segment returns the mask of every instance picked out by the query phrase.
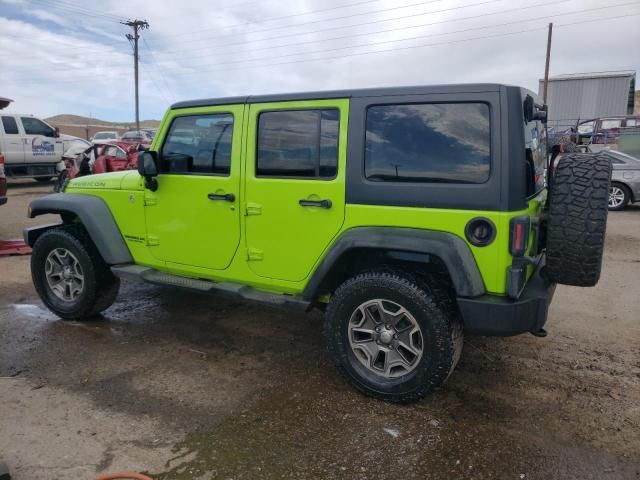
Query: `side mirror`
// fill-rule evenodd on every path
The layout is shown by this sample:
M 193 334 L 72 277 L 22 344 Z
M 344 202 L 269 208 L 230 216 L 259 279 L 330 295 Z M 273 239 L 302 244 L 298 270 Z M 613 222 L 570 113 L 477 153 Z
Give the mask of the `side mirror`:
M 156 191 L 158 188 L 158 183 L 155 177 L 158 175 L 157 160 L 157 156 L 156 152 L 146 151 L 139 155 L 137 163 L 137 167 L 139 174 L 145 178 L 145 187 L 152 191 Z
M 538 120 L 542 122 L 543 124 L 547 124 L 548 113 L 547 110 L 547 105 L 543 105 L 540 109 L 535 112 L 533 116 L 533 120 Z
M 54 138 L 59 138 L 60 136 L 60 131 L 58 127 L 55 127 L 54 130 Z

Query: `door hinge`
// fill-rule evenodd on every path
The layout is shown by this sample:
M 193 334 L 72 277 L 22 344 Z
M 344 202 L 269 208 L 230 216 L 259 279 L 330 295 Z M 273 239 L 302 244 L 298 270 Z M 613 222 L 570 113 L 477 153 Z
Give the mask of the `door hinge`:
M 247 216 L 254 215 L 261 215 L 262 213 L 262 205 L 260 204 L 248 202 L 246 205 L 245 211 L 245 215 Z
M 259 249 L 253 248 L 248 248 L 247 253 L 247 257 L 248 261 L 259 261 L 263 260 L 264 256 L 263 251 Z
M 147 238 L 147 245 L 150 246 L 157 246 L 160 244 L 159 239 L 157 236 L 152 235 L 148 235 Z
M 145 206 L 149 206 L 156 205 L 157 203 L 157 198 L 154 194 L 147 191 L 145 191 L 144 200 L 144 204 Z

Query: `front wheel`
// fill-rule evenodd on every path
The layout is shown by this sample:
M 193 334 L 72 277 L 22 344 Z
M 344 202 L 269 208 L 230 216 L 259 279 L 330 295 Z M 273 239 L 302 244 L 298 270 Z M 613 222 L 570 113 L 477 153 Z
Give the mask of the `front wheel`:
M 355 388 L 371 396 L 399 403 L 409 403 L 419 400 L 443 384 L 453 370 L 461 354 L 463 337 L 462 325 L 454 303 L 443 298 L 426 284 L 407 274 L 390 272 L 370 272 L 361 274 L 348 280 L 336 291 L 326 312 L 325 325 L 325 335 L 328 347 L 340 372 Z
M 609 192 L 608 209 L 611 211 L 617 211 L 622 210 L 626 208 L 630 201 L 630 193 L 628 188 L 624 185 L 616 183 L 612 183 Z
M 37 293 L 48 308 L 63 319 L 76 320 L 89 318 L 103 311 L 113 303 L 119 290 L 119 279 L 113 275 L 81 225 L 68 225 L 45 231 L 34 244 L 31 259 L 31 267 L 32 277 Z

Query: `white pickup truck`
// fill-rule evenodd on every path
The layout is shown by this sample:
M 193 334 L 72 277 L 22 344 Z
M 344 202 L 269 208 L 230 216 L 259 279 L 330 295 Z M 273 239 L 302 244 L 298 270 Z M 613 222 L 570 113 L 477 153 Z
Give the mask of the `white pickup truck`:
M 65 145 L 57 129 L 53 128 L 45 122 L 31 115 L 0 112 L 0 152 L 5 158 L 5 169 L 7 177 L 32 177 L 44 182 L 48 181 L 59 173 L 64 167 L 62 160 Z

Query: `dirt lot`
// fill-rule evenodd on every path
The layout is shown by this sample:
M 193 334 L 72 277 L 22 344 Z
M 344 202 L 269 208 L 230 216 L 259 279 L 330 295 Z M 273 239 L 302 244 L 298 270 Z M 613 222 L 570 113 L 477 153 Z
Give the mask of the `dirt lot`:
M 124 283 L 118 301 L 106 313 L 103 321 L 80 323 L 61 321 L 44 309 L 31 284 L 28 257 L 0 257 L 0 458 L 10 465 L 15 480 L 50 479 L 91 479 L 101 472 L 127 470 L 150 472 L 157 479 L 353 478 L 488 479 L 640 479 L 640 207 L 610 215 L 605 266 L 600 284 L 594 289 L 559 287 L 551 309 L 548 337 L 466 338 L 462 361 L 446 386 L 429 398 L 413 406 L 394 406 L 359 395 L 340 379 L 322 351 L 320 314 L 300 314 L 136 283 Z M 17 238 L 25 225 L 44 221 L 23 218 L 29 200 L 49 189 L 32 182 L 11 183 L 9 203 L 0 208 L 0 239 Z

